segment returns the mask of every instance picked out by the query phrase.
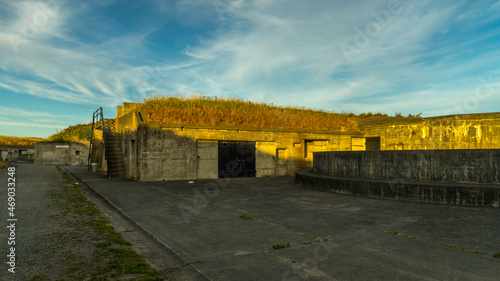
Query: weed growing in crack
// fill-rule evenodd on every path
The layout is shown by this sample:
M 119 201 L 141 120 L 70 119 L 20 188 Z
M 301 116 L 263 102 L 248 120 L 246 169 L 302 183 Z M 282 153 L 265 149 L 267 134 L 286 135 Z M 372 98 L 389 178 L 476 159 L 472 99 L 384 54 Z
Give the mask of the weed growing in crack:
M 238 217 L 241 218 L 245 220 L 254 220 L 254 218 L 249 216 L 245 214 L 241 215 Z
M 276 250 L 279 249 L 290 247 L 291 247 L 293 246 L 289 243 L 277 243 L 273 245 L 272 244 L 272 248 Z

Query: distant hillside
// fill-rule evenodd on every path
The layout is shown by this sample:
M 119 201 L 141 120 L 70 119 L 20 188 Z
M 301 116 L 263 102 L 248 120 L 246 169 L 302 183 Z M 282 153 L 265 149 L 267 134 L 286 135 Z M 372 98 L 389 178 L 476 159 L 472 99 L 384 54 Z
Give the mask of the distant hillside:
M 0 136 L 0 146 L 19 146 L 30 147 L 34 145 L 34 143 L 45 140 L 43 138 L 29 137 L 20 137 L 4 136 Z
M 0 146 L 17 146 L 32 147 L 37 142 L 61 142 L 86 141 L 90 141 L 91 130 L 92 126 L 91 124 L 78 124 L 80 125 L 71 126 L 45 139 L 44 138 L 30 137 L 22 137 L 0 136 Z
M 142 103 L 137 105 L 137 110 L 141 110 L 147 114 L 149 122 L 179 125 L 192 125 L 272 129 L 286 129 L 320 131 L 338 131 L 355 132 L 359 131 L 355 118 L 351 114 L 330 112 L 319 110 L 295 107 L 282 107 L 269 104 L 257 103 L 234 98 L 208 98 L 200 96 L 190 97 L 156 97 L 147 99 Z

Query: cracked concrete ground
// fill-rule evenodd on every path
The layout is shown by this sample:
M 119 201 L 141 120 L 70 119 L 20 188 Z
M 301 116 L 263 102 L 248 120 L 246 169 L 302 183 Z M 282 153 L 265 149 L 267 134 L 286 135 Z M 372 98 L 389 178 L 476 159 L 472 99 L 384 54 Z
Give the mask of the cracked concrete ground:
M 103 174 L 87 172 L 86 167 L 68 166 L 63 168 L 75 175 L 118 211 L 120 215 L 135 223 L 150 240 L 170 254 L 176 256 L 196 272 L 196 279 L 221 280 L 497 280 L 500 275 L 500 259 L 492 256 L 500 251 L 500 209 L 462 207 L 354 197 L 305 189 L 290 177 L 225 179 L 213 180 L 154 182 L 137 182 L 124 179 L 106 179 Z

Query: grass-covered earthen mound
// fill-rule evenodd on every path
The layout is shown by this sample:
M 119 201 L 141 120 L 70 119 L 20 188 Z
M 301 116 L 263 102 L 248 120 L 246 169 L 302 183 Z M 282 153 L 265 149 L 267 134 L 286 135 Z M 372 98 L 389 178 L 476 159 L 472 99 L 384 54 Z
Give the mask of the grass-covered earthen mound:
M 3 146 L 21 146 L 30 147 L 34 145 L 34 143 L 44 140 L 42 138 L 30 137 L 20 137 L 4 136 L 0 136 L 0 145 Z
M 358 128 L 354 118 L 348 114 L 294 107 L 281 107 L 270 104 L 252 102 L 234 98 L 215 99 L 197 96 L 190 97 L 156 97 L 147 99 L 136 108 L 146 113 L 150 123 L 157 123 L 177 125 L 192 125 L 271 129 L 286 129 L 316 131 L 338 131 L 357 132 Z
M 71 126 L 51 136 L 44 140 L 46 142 L 61 142 L 65 143 L 83 141 L 90 141 L 92 130 L 92 124 L 78 124 L 80 125 Z

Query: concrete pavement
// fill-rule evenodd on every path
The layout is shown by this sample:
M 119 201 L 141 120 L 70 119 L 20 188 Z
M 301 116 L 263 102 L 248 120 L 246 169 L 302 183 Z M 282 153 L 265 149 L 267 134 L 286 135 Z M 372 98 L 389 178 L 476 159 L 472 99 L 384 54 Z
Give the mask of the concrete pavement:
M 137 182 L 124 179 L 106 179 L 103 174 L 89 172 L 82 166 L 63 166 L 121 212 L 180 257 L 189 263 L 209 280 L 497 280 L 500 275 L 500 259 L 491 256 L 500 252 L 500 209 L 463 207 L 354 197 L 306 189 L 294 182 L 292 177 L 223 179 L 215 180 L 152 182 Z

